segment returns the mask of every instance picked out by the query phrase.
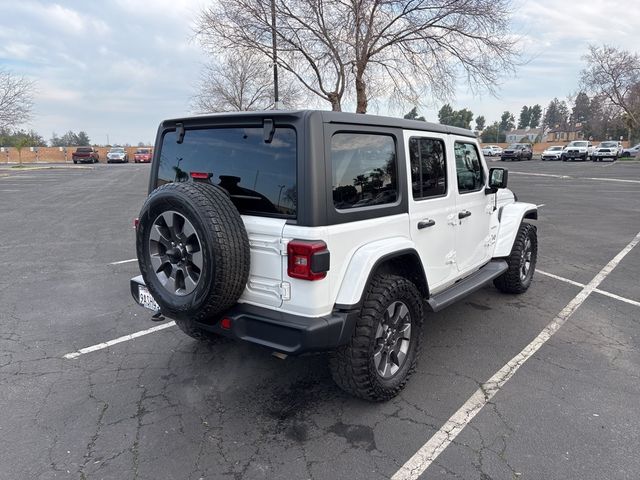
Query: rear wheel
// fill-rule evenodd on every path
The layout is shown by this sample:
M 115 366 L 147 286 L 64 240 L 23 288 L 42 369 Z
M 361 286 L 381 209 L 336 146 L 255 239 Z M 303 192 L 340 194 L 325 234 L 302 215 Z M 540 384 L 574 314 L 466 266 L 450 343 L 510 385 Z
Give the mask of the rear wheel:
M 494 285 L 501 291 L 507 293 L 523 293 L 529 288 L 534 274 L 537 260 L 537 236 L 536 227 L 527 223 L 522 223 L 515 240 L 510 256 L 506 259 L 508 264 L 508 268 L 506 272 L 494 280 Z
M 359 318 L 356 323 L 351 341 L 347 345 L 340 347 L 331 354 L 329 363 L 333 378 L 342 389 L 355 396 L 372 401 L 385 401 L 397 395 L 403 388 L 413 372 L 420 352 L 424 311 L 422 298 L 416 286 L 408 279 L 394 275 L 376 275 L 367 291 Z

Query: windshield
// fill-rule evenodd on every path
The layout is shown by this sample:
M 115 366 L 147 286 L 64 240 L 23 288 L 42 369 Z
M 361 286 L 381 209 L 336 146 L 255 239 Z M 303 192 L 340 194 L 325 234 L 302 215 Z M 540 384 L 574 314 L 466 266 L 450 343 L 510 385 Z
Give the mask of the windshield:
M 606 147 L 609 148 L 613 147 L 617 147 L 617 142 L 603 142 L 599 145 L 602 147 Z
M 150 152 L 150 150 L 148 149 L 137 149 L 136 152 L 138 154 L 149 154 Z
M 296 215 L 297 200 L 296 165 L 296 131 L 292 128 L 277 128 L 270 143 L 264 142 L 264 130 L 261 126 L 251 128 L 218 128 L 186 131 L 183 143 L 176 143 L 177 136 L 176 132 L 167 132 L 164 136 L 161 149 L 157 185 L 173 182 L 185 182 L 192 181 L 192 173 L 208 174 L 207 182 L 217 185 L 228 191 L 233 202 L 241 213 L 292 217 Z
M 515 143 L 517 144 L 512 144 L 507 147 L 507 148 L 512 149 L 521 148 L 525 145 L 523 144 Z
M 588 146 L 588 142 L 586 141 L 574 141 L 568 144 L 570 145 L 567 146 L 574 147 L 586 147 Z
M 124 151 L 124 149 L 122 148 L 112 148 L 109 153 L 123 153 Z
M 554 146 L 547 149 L 550 151 L 559 151 L 563 149 L 563 147 L 559 146 Z

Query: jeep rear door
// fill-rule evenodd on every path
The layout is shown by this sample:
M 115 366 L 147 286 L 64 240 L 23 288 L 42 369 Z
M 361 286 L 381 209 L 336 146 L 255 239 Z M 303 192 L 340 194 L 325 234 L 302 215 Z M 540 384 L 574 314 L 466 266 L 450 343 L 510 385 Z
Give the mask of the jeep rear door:
M 411 180 L 409 200 L 410 232 L 422 261 L 430 291 L 435 293 L 458 275 L 455 263 L 455 226 L 456 221 L 455 186 L 448 165 L 451 160 L 446 148 L 447 135 L 420 131 L 405 131 L 405 148 L 408 153 L 408 176 Z

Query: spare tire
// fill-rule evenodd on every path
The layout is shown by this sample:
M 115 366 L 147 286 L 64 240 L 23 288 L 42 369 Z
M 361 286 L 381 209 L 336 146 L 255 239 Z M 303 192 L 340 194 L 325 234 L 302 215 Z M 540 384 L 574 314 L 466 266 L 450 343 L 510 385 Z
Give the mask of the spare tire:
M 184 182 L 165 184 L 153 191 L 144 203 L 139 218 L 136 241 L 139 267 L 147 287 L 165 316 L 176 319 L 209 323 L 215 321 L 218 315 L 236 303 L 247 283 L 250 265 L 250 251 L 247 233 L 239 213 L 225 190 L 217 186 L 203 183 Z

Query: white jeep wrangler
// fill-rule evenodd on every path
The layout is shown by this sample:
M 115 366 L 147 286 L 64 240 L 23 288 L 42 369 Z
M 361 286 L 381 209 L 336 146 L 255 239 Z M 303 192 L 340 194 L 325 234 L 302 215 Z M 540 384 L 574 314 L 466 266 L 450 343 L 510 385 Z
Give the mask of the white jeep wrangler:
M 147 199 L 141 211 L 136 231 L 138 260 L 142 275 L 131 280 L 131 292 L 137 302 L 174 320 L 187 335 L 204 340 L 223 335 L 252 342 L 285 354 L 330 350 L 330 367 L 336 383 L 351 394 L 370 400 L 387 400 L 401 391 L 416 364 L 422 339 L 422 322 L 429 312 L 439 311 L 492 281 L 502 292 L 523 293 L 532 282 L 537 256 L 536 228 L 524 219 L 537 219 L 536 205 L 518 202 L 507 188 L 507 170 L 500 168 L 487 169 L 473 132 L 437 124 L 368 115 L 314 111 L 272 111 L 216 115 L 163 121 L 158 132 Z

